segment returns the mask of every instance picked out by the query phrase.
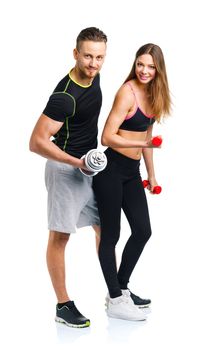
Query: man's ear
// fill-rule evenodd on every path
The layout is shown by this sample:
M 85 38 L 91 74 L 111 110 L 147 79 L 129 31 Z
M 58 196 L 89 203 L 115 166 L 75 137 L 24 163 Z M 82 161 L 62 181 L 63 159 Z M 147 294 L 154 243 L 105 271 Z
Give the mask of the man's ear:
M 78 57 L 78 50 L 75 48 L 73 51 L 73 56 L 76 61 Z

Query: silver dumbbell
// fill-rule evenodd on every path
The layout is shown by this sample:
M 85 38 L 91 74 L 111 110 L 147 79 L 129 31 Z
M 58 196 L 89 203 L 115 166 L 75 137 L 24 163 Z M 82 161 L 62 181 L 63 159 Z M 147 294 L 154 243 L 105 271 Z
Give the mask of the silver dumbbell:
M 85 170 L 80 168 L 80 170 L 84 175 L 89 176 L 94 176 L 99 172 L 105 169 L 105 168 L 107 164 L 107 159 L 106 155 L 102 152 L 97 150 L 98 149 L 93 149 L 89 151 L 88 151 L 86 155 L 82 156 L 81 159 L 84 159 L 86 167 L 89 170 Z

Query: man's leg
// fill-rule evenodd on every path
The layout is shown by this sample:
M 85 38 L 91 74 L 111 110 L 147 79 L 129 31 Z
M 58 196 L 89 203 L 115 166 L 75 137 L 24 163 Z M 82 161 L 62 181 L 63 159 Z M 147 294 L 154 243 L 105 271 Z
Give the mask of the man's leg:
M 50 231 L 48 244 L 47 249 L 47 264 L 49 272 L 52 282 L 58 301 L 56 308 L 56 315 L 55 319 L 57 322 L 64 323 L 70 327 L 81 328 L 88 327 L 90 324 L 90 320 L 83 316 L 76 307 L 72 300 L 71 302 L 66 289 L 65 278 L 65 248 L 70 236 L 69 234 L 62 233 L 54 231 Z
M 96 250 L 98 255 L 99 248 L 100 240 L 101 229 L 100 226 L 96 225 L 93 225 L 93 228 L 95 232 L 96 246 Z
M 46 257 L 47 259 L 47 263 L 48 269 L 54 289 L 59 303 L 63 303 L 70 300 L 66 289 L 65 280 L 65 248 L 70 236 L 69 234 L 54 231 L 50 231 Z
M 90 325 L 90 320 L 83 316 L 76 307 L 72 298 L 70 299 L 66 288 L 65 257 L 65 248 L 70 236 L 70 232 L 74 233 L 75 231 L 76 222 L 83 207 L 84 203 L 89 196 L 88 189 L 91 191 L 91 186 L 87 178 L 80 173 L 79 170 L 67 164 L 48 160 L 46 166 L 46 174 L 45 172 L 46 185 L 48 192 L 48 226 L 50 230 L 46 256 L 48 269 L 58 301 L 56 308 L 56 314 L 55 321 L 64 323 L 69 326 L 78 328 L 87 327 Z

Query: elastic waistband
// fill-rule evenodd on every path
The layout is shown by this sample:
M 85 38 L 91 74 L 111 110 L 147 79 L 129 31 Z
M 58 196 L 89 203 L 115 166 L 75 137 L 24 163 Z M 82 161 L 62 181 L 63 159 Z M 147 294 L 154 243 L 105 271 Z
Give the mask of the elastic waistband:
M 128 157 L 110 148 L 107 148 L 104 153 L 105 153 L 109 161 L 110 160 L 114 160 L 118 162 L 119 164 L 123 164 L 125 166 L 132 168 L 137 168 L 140 164 L 140 160 L 136 160 Z

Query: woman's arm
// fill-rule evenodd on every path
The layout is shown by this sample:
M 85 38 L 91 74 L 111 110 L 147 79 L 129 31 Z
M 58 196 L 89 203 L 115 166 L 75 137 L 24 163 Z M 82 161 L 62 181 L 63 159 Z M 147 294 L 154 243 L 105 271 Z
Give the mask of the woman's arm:
M 149 184 L 148 189 L 152 192 L 154 187 L 157 186 L 158 186 L 155 176 L 154 164 L 153 159 L 153 149 L 149 148 L 145 148 L 142 152 L 146 168 L 150 185 Z M 147 139 L 151 139 L 152 137 L 152 135 L 153 125 L 149 127 L 147 131 Z
M 151 142 L 151 139 L 147 139 L 146 141 L 134 140 L 128 140 L 118 134 L 119 127 L 123 122 L 127 114 L 129 114 L 133 109 L 134 104 L 135 100 L 134 101 L 134 96 L 131 90 L 128 85 L 123 85 L 119 90 L 116 96 L 111 110 L 105 125 L 102 135 L 101 141 L 102 145 L 117 148 L 115 147 L 132 148 L 139 147 L 144 148 L 148 147 L 152 148 L 154 147 Z

